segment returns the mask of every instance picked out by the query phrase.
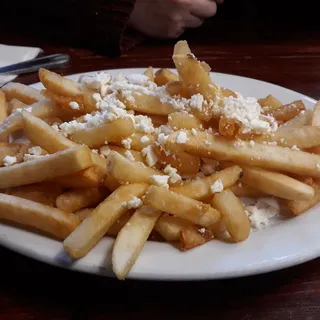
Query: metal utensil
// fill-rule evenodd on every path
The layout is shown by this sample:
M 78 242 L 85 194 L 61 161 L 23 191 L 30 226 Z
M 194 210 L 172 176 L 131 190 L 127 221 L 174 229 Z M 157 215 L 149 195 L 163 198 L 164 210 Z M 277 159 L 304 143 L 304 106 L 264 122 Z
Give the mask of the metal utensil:
M 15 74 L 15 75 L 33 72 L 37 71 L 41 68 L 54 68 L 61 67 L 67 64 L 70 60 L 70 56 L 66 54 L 52 54 L 54 55 L 45 56 L 25 61 L 7 66 L 3 67 L 0 67 L 0 74 Z

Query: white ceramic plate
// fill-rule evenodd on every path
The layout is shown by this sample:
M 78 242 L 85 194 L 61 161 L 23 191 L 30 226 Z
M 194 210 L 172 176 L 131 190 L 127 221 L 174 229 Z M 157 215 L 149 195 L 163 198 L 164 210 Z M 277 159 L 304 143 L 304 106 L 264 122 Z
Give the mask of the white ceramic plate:
M 238 244 L 231 244 L 213 241 L 192 250 L 182 253 L 168 244 L 152 242 L 147 243 L 130 273 L 128 278 L 157 280 L 192 280 L 229 278 L 263 273 L 281 269 L 302 263 L 320 256 L 320 234 L 319 230 L 320 218 L 320 207 L 318 206 L 299 217 L 278 222 L 274 225 L 266 229 L 251 234 L 248 240 Z M 64 252 L 60 242 L 8 225 L 0 224 L 0 244 L 17 252 L 41 261 L 69 269 L 101 275 L 113 276 L 110 265 L 110 250 L 112 246 L 113 240 L 105 237 L 86 257 L 75 262 L 70 261 Z M 212 77 L 216 83 L 241 93 L 245 96 L 263 97 L 270 93 L 285 103 L 300 99 L 310 108 L 314 105 L 315 100 L 301 94 L 269 83 L 242 77 L 217 73 L 213 73 Z M 142 73 L 145 69 L 123 69 L 107 71 L 113 74 Z M 74 75 L 69 77 L 76 80 L 80 75 Z M 41 84 L 33 84 L 37 88 L 42 88 Z

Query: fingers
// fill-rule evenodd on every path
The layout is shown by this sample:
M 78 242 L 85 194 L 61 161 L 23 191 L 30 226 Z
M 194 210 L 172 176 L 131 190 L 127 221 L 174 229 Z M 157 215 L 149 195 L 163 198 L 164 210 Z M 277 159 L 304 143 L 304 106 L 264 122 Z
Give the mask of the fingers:
M 217 11 L 217 5 L 215 1 L 211 0 L 196 0 L 198 1 L 193 1 L 191 6 L 190 13 L 195 16 L 201 19 L 205 19 L 211 17 L 215 15 Z
M 200 27 L 203 23 L 203 19 L 201 19 L 198 17 L 191 14 L 188 14 L 185 18 L 185 27 L 188 28 L 196 28 Z

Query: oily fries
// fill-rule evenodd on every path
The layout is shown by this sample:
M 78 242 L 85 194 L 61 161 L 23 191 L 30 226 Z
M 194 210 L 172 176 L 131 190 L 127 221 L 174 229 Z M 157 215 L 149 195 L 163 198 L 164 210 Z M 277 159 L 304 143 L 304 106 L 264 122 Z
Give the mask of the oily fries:
M 180 249 L 183 251 L 191 249 L 203 244 L 213 239 L 213 235 L 212 231 L 206 228 L 200 228 L 196 226 L 191 226 L 180 229 Z
M 292 119 L 298 115 L 300 114 L 300 112 L 306 110 L 305 106 L 301 100 L 299 100 L 291 103 L 270 111 L 266 111 L 267 114 L 271 115 L 278 121 L 286 122 L 287 121 Z
M 263 192 L 253 187 L 248 186 L 243 183 L 239 183 L 234 185 L 229 188 L 236 196 L 241 197 L 252 197 L 254 198 L 259 197 L 263 197 L 267 195 Z
M 294 200 L 311 200 L 314 196 L 314 189 L 310 186 L 297 180 L 283 174 L 277 172 L 273 172 L 265 170 L 260 168 L 254 167 L 242 166 L 243 174 L 241 181 L 250 186 L 258 189 L 267 194 L 273 195 L 283 199 Z
M 279 126 L 279 131 L 285 128 L 297 128 L 301 126 L 310 125 L 311 125 L 312 118 L 312 114 L 313 114 L 311 110 L 305 110 L 290 120 Z
M 153 68 L 151 67 L 149 67 L 144 73 L 144 75 L 148 77 L 150 79 L 148 80 L 154 82 L 155 77 Z
M 313 198 L 309 200 L 303 200 L 297 201 L 299 200 L 293 200 L 287 201 L 287 206 L 288 208 L 293 214 L 295 216 L 299 215 L 303 213 L 309 209 L 313 207 L 320 202 L 320 190 L 316 188 L 315 193 L 315 194 Z
M 105 235 L 108 230 L 128 209 L 126 203 L 134 197 L 141 197 L 145 192 L 148 186 L 145 184 L 128 184 L 120 187 L 109 196 L 95 209 L 92 212 L 64 241 L 64 249 L 74 258 L 79 258 L 85 256 L 96 243 Z
M 315 127 L 320 126 L 320 101 L 319 101 L 315 104 L 312 114 L 311 125 Z
M 105 141 L 119 143 L 133 133 L 134 127 L 131 118 L 128 117 L 124 118 L 120 118 L 111 122 L 108 122 L 102 125 L 99 125 L 93 128 L 80 130 L 70 135 L 70 140 L 80 144 L 84 144 L 92 148 L 99 147 L 105 143 Z
M 168 125 L 172 128 L 177 129 L 175 130 L 184 129 L 198 129 L 203 128 L 202 122 L 194 116 L 186 112 L 173 112 L 168 118 Z
M 174 152 L 181 151 L 185 151 L 191 154 L 213 159 L 231 161 L 238 163 L 245 163 L 249 165 L 263 167 L 276 170 L 286 170 L 286 172 L 315 177 L 320 177 L 320 156 L 301 151 L 294 150 L 277 146 L 260 144 L 256 143 L 253 147 L 250 142 L 242 141 L 239 146 L 235 140 L 229 140 L 199 131 L 196 137 L 189 132 L 186 133 L 188 139 L 186 143 L 177 144 L 176 141 L 180 132 L 175 132 L 169 136 L 165 143 L 167 149 Z
M 283 106 L 283 102 L 282 104 L 278 99 L 271 95 L 268 95 L 264 98 L 258 99 L 258 103 L 263 107 L 265 111 L 269 111 L 274 110 Z
M 127 224 L 122 228 L 117 237 L 112 252 L 112 261 L 113 269 L 118 279 L 124 279 L 133 266 L 150 234 L 157 220 L 161 214 L 161 211 L 145 206 L 143 206 L 137 210 L 129 220 Z M 125 251 L 125 257 L 123 256 Z
M 57 177 L 72 173 L 74 173 L 87 168 L 92 165 L 92 161 L 88 147 L 78 146 L 51 155 L 47 155 L 34 160 L 13 165 L 14 166 L 4 167 L 0 168 L 0 188 L 7 188 L 40 182 L 48 180 Z
M 13 99 L 16 99 L 28 105 L 32 104 L 36 102 L 39 102 L 45 98 L 40 92 L 40 91 L 36 89 L 20 83 L 10 82 L 6 84 L 0 89 L 5 93 L 8 100 L 9 101 Z
M 150 145 L 153 145 L 154 143 L 154 137 L 150 134 L 136 132 L 129 136 L 129 138 L 131 141 L 131 149 L 133 150 L 140 151 Z
M 141 152 L 133 150 L 128 150 L 124 148 L 110 145 L 109 148 L 114 151 L 120 154 L 130 160 L 134 160 L 134 161 L 144 163 L 144 158 Z M 132 158 L 133 156 L 133 159 Z
M 249 220 L 245 212 L 242 204 L 240 200 L 233 194 L 231 190 L 223 190 L 222 192 L 214 195 L 212 202 L 213 206 L 221 212 L 222 220 L 226 228 L 232 239 L 236 242 L 243 241 L 249 237 L 250 231 L 250 225 Z
M 79 225 L 79 219 L 74 215 L 36 202 L 5 194 L 0 194 L 0 219 L 11 221 L 23 225 L 35 228 L 59 239 L 63 240 Z
M 57 197 L 56 202 L 56 207 L 66 212 L 74 212 L 80 209 L 87 207 L 93 206 L 97 204 L 105 198 L 107 194 L 105 190 L 97 188 L 85 188 L 81 189 L 77 189 L 66 192 Z
M 0 142 L 0 166 L 3 166 L 4 164 L 4 158 L 7 156 L 11 157 L 17 155 L 22 146 L 21 144 L 17 143 L 12 143 Z
M 234 166 L 227 168 L 216 173 L 210 176 L 181 185 L 173 186 L 170 189 L 175 192 L 196 200 L 201 200 L 205 199 L 212 194 L 211 188 L 214 183 L 218 180 L 220 180 L 224 188 L 228 188 L 235 184 L 241 176 L 242 170 L 239 166 Z
M 171 71 L 167 69 L 160 69 L 155 72 L 155 78 L 154 80 L 157 85 L 160 86 L 166 85 L 168 82 L 173 81 L 178 81 L 179 79 L 180 78 L 176 74 Z
M 2 123 L 6 118 L 8 114 L 8 108 L 6 100 L 6 96 L 4 92 L 0 90 L 0 123 Z
M 143 200 L 144 204 L 150 206 L 154 208 L 177 216 L 190 221 L 201 226 L 206 227 L 211 225 L 219 220 L 220 220 L 220 213 L 209 205 L 196 200 L 192 199 L 169 190 L 166 187 L 150 186 L 147 191 Z
M 169 96 L 174 97 L 187 97 L 188 95 L 187 90 L 182 81 L 169 81 L 165 86 L 166 91 Z
M 16 109 L 23 109 L 28 107 L 28 105 L 24 103 L 19 100 L 14 98 L 14 99 L 11 100 L 8 104 L 8 106 L 10 110 L 10 114 L 16 111 L 18 110 Z

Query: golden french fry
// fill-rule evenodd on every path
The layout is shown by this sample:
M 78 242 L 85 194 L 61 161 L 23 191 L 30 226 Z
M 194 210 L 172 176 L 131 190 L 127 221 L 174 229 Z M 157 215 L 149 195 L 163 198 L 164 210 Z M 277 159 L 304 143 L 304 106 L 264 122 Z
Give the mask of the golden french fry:
M 164 187 L 150 186 L 147 191 L 143 200 L 144 204 L 150 206 L 154 208 L 168 213 L 173 214 L 179 217 L 190 221 L 201 226 L 206 227 L 220 220 L 220 213 L 209 205 L 174 192 Z
M 20 83 L 10 82 L 6 84 L 1 88 L 3 90 L 6 95 L 8 101 L 10 101 L 15 98 L 28 105 L 38 102 L 46 98 L 40 93 L 40 91 L 36 89 Z
M 79 219 L 74 214 L 66 213 L 60 210 L 32 201 L 5 194 L 0 194 L 0 219 L 15 222 L 27 226 L 35 228 L 59 239 L 64 239 L 79 225 Z
M 200 228 L 196 226 L 189 226 L 191 227 L 182 228 L 180 231 L 180 249 L 183 251 L 189 250 L 205 243 L 213 239 L 214 237 L 212 231 L 206 228 Z
M 237 165 L 224 169 L 210 176 L 197 180 L 192 181 L 188 183 L 182 185 L 172 186 L 170 189 L 175 192 L 196 200 L 202 200 L 208 197 L 212 194 L 211 187 L 216 181 L 220 180 L 225 190 L 226 189 L 234 185 L 238 180 L 241 176 L 243 170 L 238 166 Z
M 133 162 L 124 157 L 120 154 L 112 150 L 109 154 L 107 161 L 107 170 L 110 175 L 121 183 L 123 182 L 138 183 L 152 183 L 151 178 L 154 175 L 164 175 L 164 173 L 155 169 L 146 166 L 142 164 L 144 163 Z
M 294 200 L 288 200 L 287 203 L 288 209 L 296 216 L 301 214 L 312 208 L 320 202 L 320 190 L 316 188 L 315 193 L 315 194 L 313 198 L 309 200 L 300 200 L 302 201 Z
M 75 215 L 79 218 L 80 222 L 84 221 L 92 212 L 95 209 L 93 208 L 85 208 L 74 212 Z
M 74 258 L 79 258 L 85 256 L 107 232 L 112 225 L 128 210 L 127 206 L 123 204 L 135 197 L 141 197 L 149 186 L 146 184 L 130 184 L 121 186 L 109 196 L 96 208 L 92 212 L 65 240 L 63 244 L 66 251 Z
M 102 125 L 88 129 L 80 130 L 74 133 L 69 136 L 70 140 L 80 144 L 84 144 L 92 148 L 99 147 L 105 143 L 105 141 L 119 143 L 124 139 L 128 137 L 133 133 L 134 129 L 134 125 L 132 119 L 128 117 L 124 118 L 120 118 L 111 122 L 106 123 Z
M 154 72 L 154 71 L 152 67 L 149 67 L 144 73 L 144 75 L 148 77 L 150 81 L 154 82 L 154 77 L 155 79 Z
M 154 127 L 158 127 L 162 125 L 165 125 L 167 123 L 168 117 L 164 116 L 156 115 L 149 115 L 147 116 L 151 119 L 154 126 Z
M 299 100 L 283 106 L 276 109 L 275 110 L 265 111 L 265 113 L 272 116 L 278 121 L 286 122 L 292 119 L 298 115 L 301 113 L 299 112 L 306 110 L 305 106 L 301 100 Z
M 177 131 L 169 136 L 165 143 L 165 148 L 172 152 L 177 152 L 184 151 L 197 156 L 218 160 L 231 161 L 237 163 L 261 167 L 281 171 L 285 169 L 286 172 L 315 177 L 320 177 L 320 156 L 301 151 L 294 150 L 278 146 L 267 145 L 256 143 L 252 146 L 250 142 L 244 141 L 239 142 L 235 140 L 229 140 L 206 133 L 200 131 L 196 137 L 190 132 L 186 132 L 187 143 L 176 144 L 177 138 L 181 131 Z
M 102 189 L 96 188 L 86 188 L 82 189 L 75 189 L 64 193 L 58 196 L 55 202 L 57 208 L 63 211 L 68 212 L 74 212 L 80 209 L 87 207 L 93 206 L 97 204 L 103 200 L 107 195 L 107 191 Z
M 128 212 L 123 215 L 113 224 L 112 225 L 107 232 L 106 235 L 112 237 L 116 237 L 132 216 L 131 210 L 128 211 Z
M 139 162 L 145 163 L 144 162 L 144 158 L 141 152 L 133 150 L 128 150 L 124 148 L 116 146 L 109 145 L 110 150 L 112 150 L 120 154 L 125 157 L 129 160 L 131 160 L 130 157 L 131 159 L 130 153 L 128 157 L 128 152 L 131 153 L 132 157 L 133 157 L 134 161 Z
M 10 156 L 12 157 L 17 155 L 22 146 L 22 144 L 16 143 L 12 143 L 0 142 L 0 166 L 3 166 L 4 162 L 3 161 L 6 156 Z
M 62 193 L 62 189 L 60 186 L 49 183 L 38 183 L 40 184 L 28 185 L 9 189 L 4 193 L 11 195 L 36 202 L 49 206 L 54 206 L 57 197 Z
M 137 209 L 126 225 L 120 231 L 115 241 L 112 253 L 112 266 L 117 278 L 123 280 L 130 271 L 137 259 L 154 226 L 161 213 L 162 212 L 147 206 L 142 206 L 141 208 Z
M 11 100 L 8 105 L 10 110 L 10 114 L 16 111 L 18 110 L 16 109 L 23 109 L 28 107 L 29 105 L 26 104 L 17 99 L 16 100 L 15 98 Z
M 237 97 L 236 93 L 229 89 L 221 87 L 220 90 L 220 94 L 222 97 L 226 97 L 226 98 L 231 96 L 236 98 Z
M 190 130 L 194 128 L 195 129 L 199 129 L 203 128 L 203 124 L 202 123 L 199 119 L 192 115 L 187 112 L 175 112 L 169 115 L 168 118 L 168 125 L 175 130 L 185 129 L 189 129 Z
M 242 166 L 243 174 L 241 181 L 250 186 L 258 189 L 265 193 L 284 199 L 291 200 L 311 200 L 314 196 L 314 189 L 310 186 L 304 183 L 285 175 L 281 173 L 268 171 L 261 168 L 255 167 Z
M 166 87 L 166 92 L 172 97 L 182 97 L 186 98 L 189 97 L 188 94 L 187 90 L 184 85 L 182 81 L 170 81 L 166 84 L 165 89 Z
M 6 100 L 6 96 L 5 94 L 1 89 L 0 91 L 0 123 L 1 123 L 7 118 L 8 114 L 8 108 Z
M 154 144 L 154 138 L 151 134 L 136 132 L 137 133 L 133 133 L 129 138 L 131 139 L 131 149 L 133 150 L 140 151 L 146 147 L 150 145 Z
M 312 126 L 320 126 L 320 101 L 318 101 L 315 105 L 313 109 L 311 123 Z
M 306 110 L 304 111 L 303 111 L 298 115 L 290 120 L 279 126 L 278 130 L 280 131 L 281 130 L 285 128 L 298 128 L 298 127 L 311 125 L 312 115 L 312 111 L 310 110 Z
M 228 139 L 234 139 L 237 135 L 238 134 L 241 127 L 240 126 L 237 122 L 236 120 L 227 118 L 221 117 L 219 121 L 219 131 L 220 135 L 221 135 Z
M 263 135 L 255 139 L 256 142 L 262 142 L 264 141 L 274 143 L 281 146 L 290 147 L 294 146 L 300 149 L 305 149 L 315 147 L 320 145 L 320 127 L 314 126 L 303 126 L 298 128 L 284 127 L 278 130 L 272 134 Z
M 277 99 L 273 96 L 269 94 L 264 98 L 258 99 L 258 102 L 265 111 L 268 112 L 272 110 L 275 110 L 283 106 L 283 103 L 282 103 Z
M 242 197 L 263 197 L 267 195 L 263 192 L 253 187 L 246 185 L 243 183 L 235 184 L 229 188 L 235 195 L 235 196 Z
M 171 71 L 167 69 L 160 69 L 155 72 L 155 82 L 158 86 L 162 86 L 167 84 L 168 82 L 173 81 L 178 81 L 179 79 L 178 75 Z
M 250 233 L 250 223 L 245 211 L 241 202 L 232 192 L 233 191 L 226 189 L 228 190 L 224 190 L 220 193 L 215 194 L 212 201 L 213 206 L 219 210 L 222 216 L 222 220 L 226 228 L 232 239 L 236 242 L 243 241 L 247 239 Z
M 105 179 L 104 184 L 108 189 L 108 190 L 112 192 L 116 190 L 117 188 L 121 186 L 121 185 L 118 180 L 117 180 L 112 176 L 109 174 L 108 174 Z
M 87 168 L 92 165 L 92 161 L 90 151 L 87 147 L 79 146 L 64 150 L 55 154 L 43 156 L 41 158 L 7 167 L 0 168 L 0 188 L 7 188 L 40 182 L 52 179 L 56 177 L 63 176 L 67 174 L 74 173 Z

